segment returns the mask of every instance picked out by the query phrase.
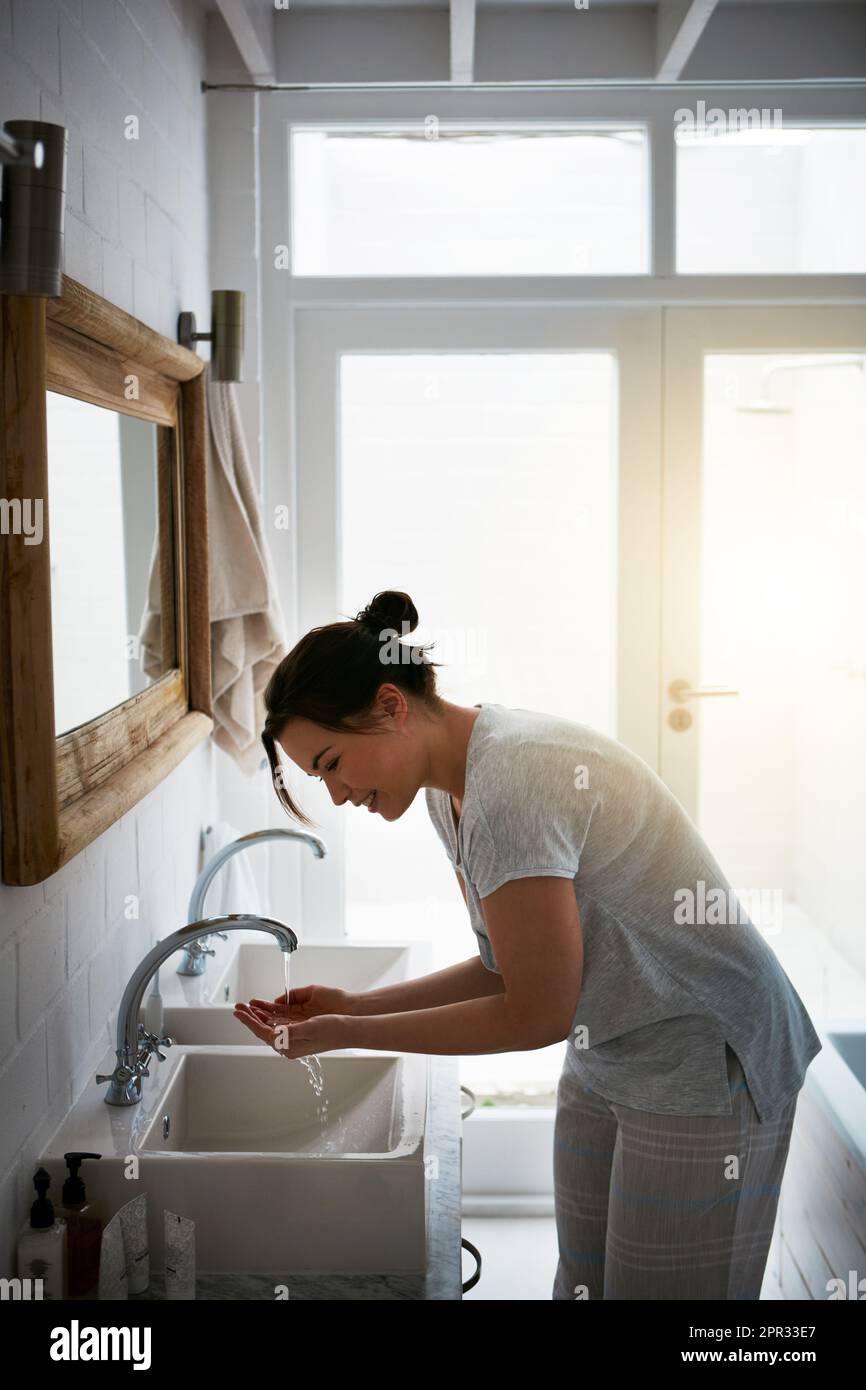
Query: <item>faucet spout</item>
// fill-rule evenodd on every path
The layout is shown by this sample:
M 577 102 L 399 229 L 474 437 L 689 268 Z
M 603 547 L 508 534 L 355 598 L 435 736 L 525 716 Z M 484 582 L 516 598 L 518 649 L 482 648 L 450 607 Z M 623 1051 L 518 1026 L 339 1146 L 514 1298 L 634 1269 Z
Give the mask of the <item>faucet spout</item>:
M 324 842 L 318 837 L 308 833 L 286 828 L 272 828 L 249 833 L 231 842 L 215 853 L 199 873 L 192 890 L 187 911 L 187 919 L 191 924 L 203 919 L 206 894 L 213 880 L 228 860 L 255 844 L 271 841 L 303 841 L 317 858 L 324 858 L 327 852 Z M 198 949 L 185 951 L 176 973 L 187 975 L 203 974 L 206 959 L 200 947 L 207 944 L 205 939 Z
M 217 931 L 244 930 L 260 930 L 273 935 L 284 954 L 298 949 L 298 938 L 291 928 L 275 920 L 251 914 L 229 914 L 191 922 L 159 941 L 143 958 L 130 977 L 121 1000 L 117 1021 L 117 1066 L 112 1074 L 96 1077 L 98 1083 L 110 1082 L 105 1098 L 106 1104 L 125 1105 L 137 1104 L 141 1098 L 141 1077 L 149 1074 L 148 1063 L 153 1052 L 160 1056 L 158 1045 L 170 1046 L 171 1038 L 158 1038 L 146 1032 L 139 1022 L 140 1009 L 147 984 L 163 962 L 176 950 L 188 947 L 194 942 Z

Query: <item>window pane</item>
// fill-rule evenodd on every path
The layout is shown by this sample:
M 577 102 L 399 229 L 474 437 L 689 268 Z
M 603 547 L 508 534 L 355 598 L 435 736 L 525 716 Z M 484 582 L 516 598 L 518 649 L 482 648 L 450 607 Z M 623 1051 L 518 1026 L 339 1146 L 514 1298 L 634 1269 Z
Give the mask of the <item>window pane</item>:
M 724 134 L 676 132 L 677 222 L 677 272 L 682 273 L 858 273 L 866 271 L 866 129 L 755 128 L 734 130 Z
M 647 137 L 642 129 L 561 131 L 439 131 L 433 139 L 417 129 L 383 133 L 305 129 L 292 131 L 293 274 L 298 275 L 484 275 L 648 273 Z
M 557 714 L 614 734 L 617 534 L 616 360 L 611 353 L 344 354 L 341 375 L 341 611 L 354 613 L 381 588 L 399 588 L 411 593 L 422 622 L 411 641 L 432 641 L 438 686 L 445 699 L 466 705 L 487 701 Z M 452 869 L 429 818 L 423 791 L 399 820 L 390 824 L 362 809 L 348 814 L 346 832 L 346 930 L 352 939 L 432 939 L 434 971 L 470 957 L 479 949 Z M 467 1057 L 461 1061 L 461 1076 L 476 1092 L 535 1086 L 550 1095 L 562 1064 L 564 1043 L 551 1048 Z

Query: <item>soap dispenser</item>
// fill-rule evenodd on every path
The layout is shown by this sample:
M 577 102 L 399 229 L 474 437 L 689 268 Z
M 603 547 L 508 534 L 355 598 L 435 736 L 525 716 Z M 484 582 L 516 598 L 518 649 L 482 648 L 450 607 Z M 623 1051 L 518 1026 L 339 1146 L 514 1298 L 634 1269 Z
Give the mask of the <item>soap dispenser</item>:
M 87 1158 L 101 1159 L 101 1154 L 78 1151 L 70 1151 L 63 1154 L 70 1173 L 63 1184 L 61 1212 L 67 1223 L 67 1297 L 97 1299 L 98 1295 L 99 1273 L 103 1220 L 94 1204 L 87 1199 L 84 1182 L 79 1176 L 80 1163 Z
M 51 1180 L 48 1172 L 41 1166 L 33 1177 L 38 1196 L 32 1205 L 29 1219 L 20 1232 L 18 1242 L 18 1278 L 34 1282 L 41 1281 L 41 1289 L 30 1287 L 22 1296 L 37 1300 L 62 1300 L 66 1293 L 66 1251 L 67 1229 L 65 1220 L 59 1216 L 56 1220 L 52 1202 L 46 1195 Z

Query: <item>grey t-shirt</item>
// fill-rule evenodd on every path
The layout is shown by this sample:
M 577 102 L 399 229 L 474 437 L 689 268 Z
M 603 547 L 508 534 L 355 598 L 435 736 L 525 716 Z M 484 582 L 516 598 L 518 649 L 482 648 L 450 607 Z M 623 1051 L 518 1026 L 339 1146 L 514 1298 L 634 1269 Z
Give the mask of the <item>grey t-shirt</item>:
M 549 875 L 573 878 L 584 943 L 583 984 L 569 1035 L 570 1063 L 601 1096 L 637 1109 L 679 1114 L 731 1114 L 724 1043 L 736 1052 L 761 1121 L 770 1118 L 798 1092 L 821 1043 L 804 1006 L 773 950 L 747 913 L 683 807 L 649 765 L 622 744 L 588 726 L 538 712 L 483 702 L 469 738 L 464 796 L 457 826 L 447 791 L 426 788 L 427 808 L 449 858 L 465 882 L 470 917 L 484 965 L 500 974 L 483 916 L 481 901 L 510 879 Z M 537 949 L 544 949 L 544 922 L 527 923 Z

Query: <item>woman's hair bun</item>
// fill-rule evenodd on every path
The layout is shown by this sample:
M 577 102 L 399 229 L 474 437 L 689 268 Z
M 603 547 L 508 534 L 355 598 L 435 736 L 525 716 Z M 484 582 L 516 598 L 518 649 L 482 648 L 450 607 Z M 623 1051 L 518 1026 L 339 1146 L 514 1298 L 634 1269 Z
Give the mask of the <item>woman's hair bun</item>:
M 418 612 L 410 596 L 402 591 L 387 590 L 378 592 L 367 606 L 356 615 L 356 621 L 367 627 L 377 635 L 384 629 L 393 628 L 400 637 L 404 634 L 403 623 L 407 624 L 405 631 L 412 632 L 418 625 Z

